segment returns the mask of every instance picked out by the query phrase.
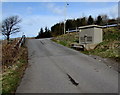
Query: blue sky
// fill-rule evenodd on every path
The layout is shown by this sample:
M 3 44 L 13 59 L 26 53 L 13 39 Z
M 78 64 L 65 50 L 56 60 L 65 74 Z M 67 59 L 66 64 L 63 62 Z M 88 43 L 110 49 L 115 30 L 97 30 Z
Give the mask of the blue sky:
M 25 35 L 29 37 L 36 36 L 38 33 L 40 28 L 43 27 L 43 28 L 46 26 L 50 28 L 53 25 L 64 20 L 65 16 L 64 17 L 65 2 L 3 2 L 2 5 L 2 18 L 4 19 L 7 17 L 17 15 L 22 19 L 22 21 L 20 25 L 21 27 L 21 33 L 15 34 L 11 36 L 14 37 L 18 37 L 22 35 L 23 33 L 23 31 Z M 69 4 L 67 7 L 67 13 L 66 18 L 69 19 L 79 18 L 83 16 L 87 16 L 91 15 L 95 18 L 100 14 L 105 14 L 109 15 L 110 18 L 114 18 L 117 17 L 118 13 L 118 3 L 116 2 L 68 2 Z

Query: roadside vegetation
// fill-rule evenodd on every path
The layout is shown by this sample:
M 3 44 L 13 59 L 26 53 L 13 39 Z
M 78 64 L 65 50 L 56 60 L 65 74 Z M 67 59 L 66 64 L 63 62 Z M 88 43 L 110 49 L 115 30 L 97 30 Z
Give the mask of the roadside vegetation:
M 107 28 L 109 29 L 104 29 L 103 36 L 103 42 L 97 45 L 95 49 L 94 50 L 86 51 L 82 52 L 88 54 L 96 55 L 106 58 L 112 58 L 116 60 L 116 61 L 120 61 L 120 56 L 119 51 L 120 53 L 119 49 L 120 51 L 120 30 L 117 28 Z
M 70 47 L 72 43 L 78 43 L 79 41 L 79 33 L 77 32 L 73 33 L 66 33 L 68 34 L 58 36 L 53 38 L 52 40 L 56 42 L 65 46 Z
M 103 42 L 97 45 L 95 49 L 94 50 L 84 51 L 80 51 L 83 53 L 90 55 L 95 55 L 100 56 L 104 58 L 111 58 L 117 60 L 115 61 L 120 61 L 120 56 L 119 51 L 120 53 L 119 49 L 120 51 L 120 29 L 116 27 L 111 27 L 113 28 L 109 28 L 103 29 Z M 52 39 L 54 41 L 65 46 L 70 47 L 71 47 L 71 44 L 76 43 L 76 45 L 79 41 L 78 42 L 79 38 L 78 33 L 67 33 L 67 34 L 56 37 Z
M 2 85 L 1 90 L 0 88 L 0 93 L 1 91 L 3 95 L 14 94 L 17 88 L 17 87 L 19 84 L 23 75 L 25 68 L 27 67 L 28 59 L 27 47 L 23 45 L 24 42 L 20 43 L 22 42 L 20 41 L 22 41 L 20 38 L 10 39 L 10 36 L 13 34 L 20 32 L 19 22 L 20 24 L 21 20 L 19 17 L 19 16 L 12 16 L 8 17 L 2 21 L 1 30 L 2 35 L 7 39 L 2 41 L 1 40 L 0 47 L 3 47 L 0 50 L 1 54 L 1 58 L 2 58 L 0 61 L 2 62 L 2 66 L 1 64 L 0 68 L 2 68 L 1 72 L 0 73 L 1 77 L 0 78 L 0 82 Z M 19 44 L 21 43 L 22 47 L 19 47 Z
M 28 54 L 26 46 L 23 46 L 19 48 L 16 48 L 14 47 L 18 41 L 18 39 L 17 39 L 10 41 L 8 45 L 7 41 L 3 41 L 2 44 L 2 73 L 1 71 L 2 75 L 2 76 L 0 80 L 2 81 L 2 94 L 4 95 L 11 94 L 9 93 L 14 94 L 17 88 L 17 87 L 19 84 L 24 73 L 25 69 L 27 66 Z
M 66 22 L 66 28 L 65 26 L 66 31 L 71 30 L 75 30 L 77 26 L 78 27 L 89 25 L 94 25 L 92 24 L 103 26 L 107 25 L 116 24 L 119 22 L 120 24 L 120 18 L 116 18 L 110 19 L 108 15 L 102 14 L 104 15 L 99 15 L 95 18 L 91 17 L 93 16 L 91 15 L 88 17 L 83 17 L 72 19 L 67 19 Z M 57 23 L 51 27 L 51 35 L 54 37 L 61 35 L 64 33 L 64 22 L 61 22 Z
M 102 26 L 114 24 L 120 23 L 120 18 L 108 18 L 110 17 L 106 14 L 100 14 L 102 15 L 98 15 L 95 19 L 92 15 L 88 15 L 90 16 L 88 17 L 85 16 L 73 19 L 67 19 L 65 25 L 66 23 L 65 28 L 66 31 L 73 30 L 74 30 L 78 27 L 89 25 L 93 25 L 93 24 Z M 62 36 L 64 32 L 64 21 L 60 22 L 59 22 L 55 24 L 53 26 L 52 25 L 50 30 L 48 27 L 43 28 L 45 27 L 41 27 L 38 32 L 38 35 L 36 35 L 35 39 L 45 38 L 56 37 L 61 35 Z

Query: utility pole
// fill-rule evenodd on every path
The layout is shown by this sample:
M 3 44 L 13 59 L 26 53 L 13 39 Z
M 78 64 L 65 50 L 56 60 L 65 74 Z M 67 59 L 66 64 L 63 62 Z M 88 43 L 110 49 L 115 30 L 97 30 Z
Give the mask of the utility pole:
M 67 10 L 67 6 L 70 5 L 66 2 L 65 1 L 65 6 L 64 15 L 65 19 L 64 17 L 64 35 L 66 32 L 66 16 L 67 12 L 66 14 Z

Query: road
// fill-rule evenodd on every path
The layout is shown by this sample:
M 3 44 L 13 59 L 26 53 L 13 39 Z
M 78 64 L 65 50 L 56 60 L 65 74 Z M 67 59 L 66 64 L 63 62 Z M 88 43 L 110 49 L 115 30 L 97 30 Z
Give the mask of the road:
M 92 58 L 79 52 L 74 50 L 55 43 L 48 39 L 43 39 L 39 40 L 33 39 L 29 39 L 27 42 L 28 51 L 29 55 L 29 65 L 25 73 L 20 85 L 17 90 L 16 93 L 117 93 L 118 91 L 118 75 L 117 71 L 115 71 L 107 66 L 103 63 Z

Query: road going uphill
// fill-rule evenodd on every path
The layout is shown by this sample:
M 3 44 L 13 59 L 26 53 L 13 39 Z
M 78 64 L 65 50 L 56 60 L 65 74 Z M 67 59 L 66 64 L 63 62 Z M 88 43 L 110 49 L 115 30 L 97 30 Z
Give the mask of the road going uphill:
M 27 43 L 29 58 L 29 65 L 25 72 L 25 73 L 21 82 L 16 92 L 17 93 L 117 93 L 118 91 L 118 75 L 117 71 L 115 71 L 107 66 L 103 63 L 92 58 L 79 52 L 63 46 L 51 41 L 50 39 L 42 39 L 38 40 L 34 39 L 28 39 L 26 45 Z

